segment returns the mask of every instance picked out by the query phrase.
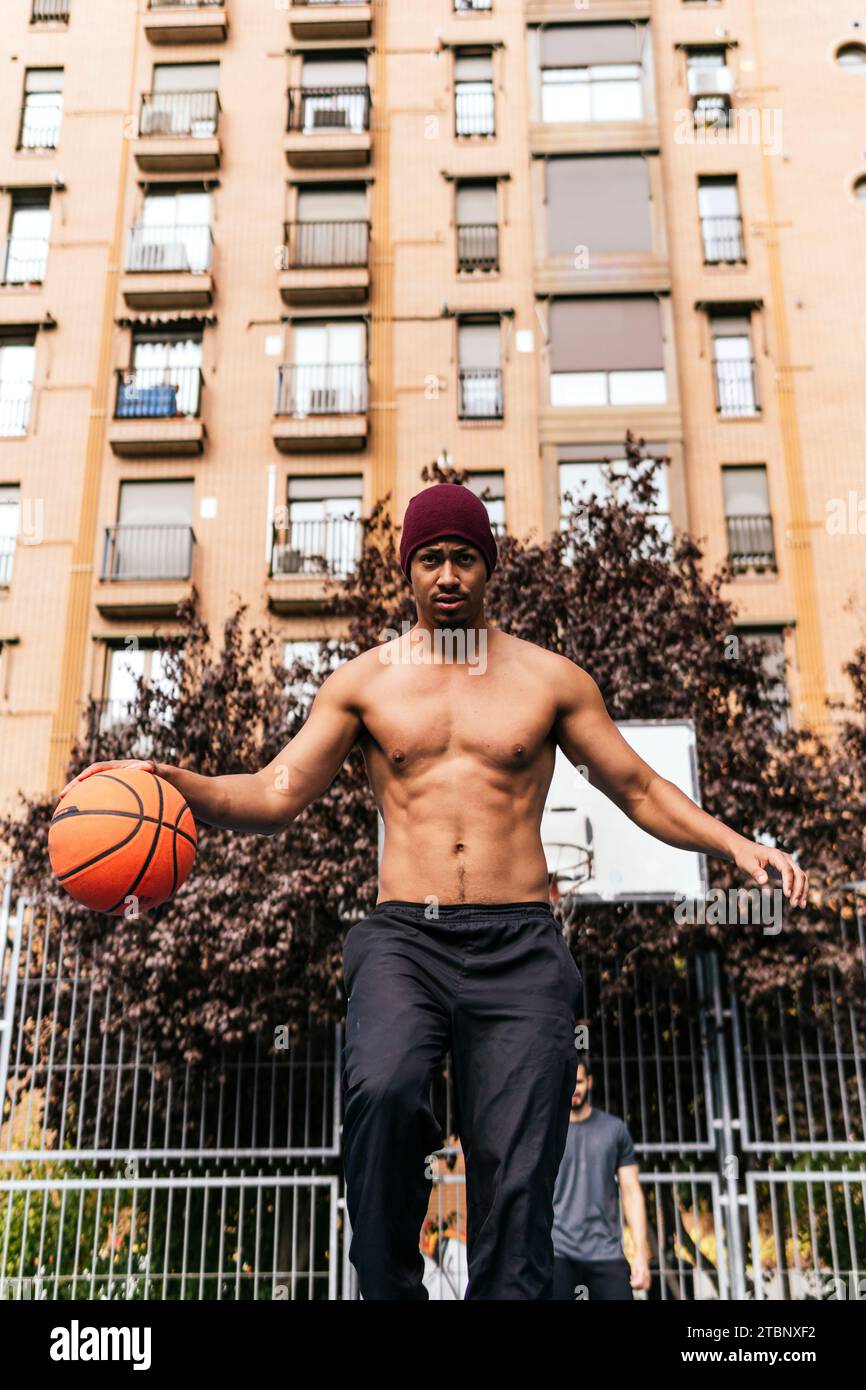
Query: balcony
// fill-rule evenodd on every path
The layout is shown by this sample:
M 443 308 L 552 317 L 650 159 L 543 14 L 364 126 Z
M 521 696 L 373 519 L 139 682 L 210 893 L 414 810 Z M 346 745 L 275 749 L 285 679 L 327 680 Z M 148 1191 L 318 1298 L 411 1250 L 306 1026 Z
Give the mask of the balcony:
M 701 222 L 705 265 L 726 264 L 744 264 L 746 260 L 743 236 L 742 219 L 741 215 L 703 216 Z
M 357 450 L 366 447 L 368 432 L 368 370 L 366 362 L 365 363 L 283 365 L 278 368 L 273 438 L 278 449 L 287 453 L 320 451 Z
M 289 222 L 284 227 L 283 262 L 277 279 L 282 298 L 286 304 L 358 303 L 366 300 L 370 289 L 369 256 L 370 223 L 366 220 L 317 222 Z
M 320 519 L 290 520 L 288 526 L 273 526 L 269 574 L 267 587 L 268 605 L 272 612 L 294 616 L 319 611 L 326 595 L 323 579 L 342 578 L 354 571 L 360 557 L 362 544 L 362 527 L 359 519 L 340 517 L 330 517 Z
M 3 285 L 18 286 L 42 283 L 46 267 L 49 243 L 46 237 L 23 237 L 12 234 L 6 238 L 2 280 Z
M 100 583 L 96 587 L 95 599 L 98 610 L 104 617 L 126 619 L 174 616 L 178 604 L 190 595 L 195 535 L 191 524 L 122 525 L 105 527 Z
M 736 359 L 715 359 L 713 363 L 717 414 L 723 418 L 751 418 L 760 414 L 761 407 L 758 401 L 755 359 L 751 358 Z
M 70 0 L 33 0 L 31 12 L 31 24 L 50 23 L 68 23 L 70 15 Z
M 463 224 L 457 226 L 457 267 L 459 272 L 493 272 L 499 270 L 499 229 L 497 224 Z
M 726 519 L 729 559 L 734 572 L 741 573 L 750 570 L 776 572 L 777 566 L 773 530 L 772 517 L 766 514 L 729 516 Z
M 192 366 L 137 367 L 118 370 L 114 418 L 108 429 L 109 442 L 114 454 L 123 457 L 158 457 L 170 455 L 200 455 L 204 449 L 205 426 L 199 417 L 203 379 L 201 368 Z
M 368 86 L 353 87 L 298 88 L 289 90 L 287 132 L 284 138 L 284 151 L 289 165 L 296 168 L 361 166 L 369 162 L 371 154 L 370 115 L 370 90 Z
M 213 248 L 212 232 L 208 225 L 186 225 L 158 226 L 137 224 L 130 229 L 127 253 L 126 272 L 121 281 L 121 289 L 128 307 L 136 309 L 206 308 L 212 303 L 214 288 L 211 267 Z
M 368 3 L 358 3 L 354 0 L 291 0 L 289 8 L 289 20 L 292 36 L 301 39 L 351 39 L 369 37 L 372 27 L 372 5 Z
M 141 171 L 160 173 L 212 171 L 220 167 L 221 151 L 218 133 L 220 104 L 217 91 L 143 93 L 141 101 L 138 136 L 133 145 L 133 154 Z
M 493 0 L 453 0 L 453 6 L 455 13 L 461 14 L 465 13 L 488 12 L 492 10 Z
M 495 102 L 492 84 L 488 90 L 463 90 L 458 86 L 455 93 L 455 135 L 459 137 L 495 137 Z
M 33 388 L 32 382 L 11 380 L 5 381 L 0 380 L 0 438 L 26 437 Z
M 144 22 L 146 38 L 154 45 L 217 42 L 227 39 L 228 28 L 224 0 L 149 0 Z
M 6 588 L 10 585 L 12 577 L 14 556 L 16 547 L 16 541 L 14 537 L 1 536 L 0 541 L 0 588 Z
M 458 368 L 458 419 L 472 421 L 501 421 L 504 416 L 503 377 L 501 368 Z

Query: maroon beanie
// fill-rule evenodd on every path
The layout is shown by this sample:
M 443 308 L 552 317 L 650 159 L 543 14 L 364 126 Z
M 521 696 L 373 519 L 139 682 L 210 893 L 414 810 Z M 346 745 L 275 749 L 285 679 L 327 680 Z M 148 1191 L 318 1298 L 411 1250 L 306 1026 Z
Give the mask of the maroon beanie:
M 485 505 L 469 488 L 461 484 L 437 483 L 412 497 L 404 515 L 400 548 L 400 562 L 405 576 L 409 580 L 412 556 L 419 547 L 446 536 L 456 536 L 471 543 L 479 549 L 485 560 L 488 579 L 497 561 L 497 548 Z

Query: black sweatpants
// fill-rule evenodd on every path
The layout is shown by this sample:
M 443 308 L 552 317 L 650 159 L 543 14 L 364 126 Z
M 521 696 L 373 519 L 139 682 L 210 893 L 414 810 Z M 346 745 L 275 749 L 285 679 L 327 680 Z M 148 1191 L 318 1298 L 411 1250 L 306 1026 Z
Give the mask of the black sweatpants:
M 576 1300 L 576 1288 L 585 1288 L 588 1301 L 633 1301 L 634 1297 L 630 1282 L 630 1267 L 624 1255 L 617 1259 L 585 1261 L 577 1260 L 556 1254 L 554 1264 L 554 1299 L 558 1301 Z
M 352 1228 L 350 1256 L 364 1299 L 427 1299 L 419 1239 L 432 1185 L 427 1160 L 444 1142 L 430 1104 L 431 1079 L 447 1051 L 451 1049 L 459 1131 L 466 1167 L 468 1299 L 549 1300 L 553 1298 L 553 1189 L 565 1145 L 577 1062 L 573 1025 L 583 1005 L 582 978 L 547 903 L 442 905 L 434 918 L 426 904 L 387 901 L 351 928 L 344 943 L 343 964 L 348 997 L 342 1078 L 344 1102 L 343 1140 L 348 1212 Z

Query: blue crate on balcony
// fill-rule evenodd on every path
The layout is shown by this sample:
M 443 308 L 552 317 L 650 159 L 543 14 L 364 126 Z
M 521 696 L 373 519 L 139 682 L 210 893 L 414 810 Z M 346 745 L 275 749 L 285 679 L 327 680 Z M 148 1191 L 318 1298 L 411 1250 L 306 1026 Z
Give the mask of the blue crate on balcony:
M 141 386 L 134 383 L 121 381 L 118 393 L 116 414 L 118 418 L 142 417 L 153 418 L 174 417 L 177 413 L 177 386 L 169 383 L 160 383 L 147 386 Z

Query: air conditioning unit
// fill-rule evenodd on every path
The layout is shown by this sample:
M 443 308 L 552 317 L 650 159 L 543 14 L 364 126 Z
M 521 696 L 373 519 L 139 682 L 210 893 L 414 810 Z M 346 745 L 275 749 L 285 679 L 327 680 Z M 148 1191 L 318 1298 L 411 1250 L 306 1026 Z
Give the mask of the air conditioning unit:
M 730 95 L 732 91 L 732 70 L 726 66 L 716 68 L 690 68 L 688 72 L 688 85 L 690 96 L 707 96 Z
M 274 545 L 272 559 L 272 569 L 274 575 L 296 574 L 303 572 L 304 556 L 303 552 L 286 543 Z

